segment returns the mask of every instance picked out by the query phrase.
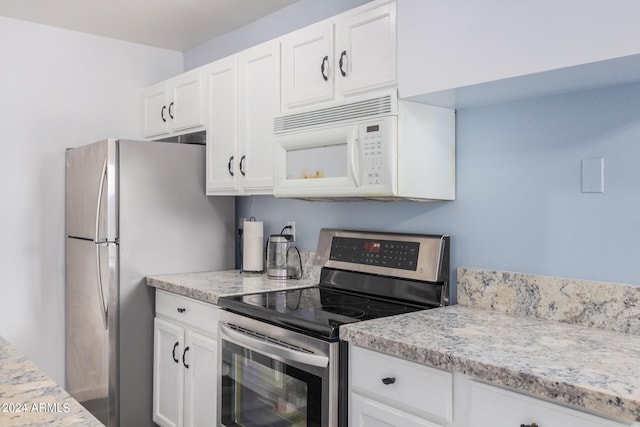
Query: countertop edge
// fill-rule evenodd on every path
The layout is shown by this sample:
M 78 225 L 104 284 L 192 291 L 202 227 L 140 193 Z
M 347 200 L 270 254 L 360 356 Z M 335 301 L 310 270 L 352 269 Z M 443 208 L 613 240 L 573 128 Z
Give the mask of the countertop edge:
M 640 422 L 640 402 L 612 394 L 565 382 L 560 382 L 547 377 L 517 370 L 501 364 L 493 364 L 449 351 L 427 348 L 410 343 L 403 339 L 395 339 L 382 333 L 372 334 L 355 329 L 366 325 L 367 321 L 343 326 L 340 331 L 340 339 L 360 347 L 431 367 L 469 376 L 476 380 L 533 396 L 548 401 L 581 409 L 586 412 L 600 415 L 627 422 Z M 511 316 L 487 311 L 487 315 Z M 440 307 L 436 310 L 448 310 L 457 306 Z M 569 327 L 584 327 L 579 325 L 565 325 Z M 400 316 L 412 316 L 409 314 Z

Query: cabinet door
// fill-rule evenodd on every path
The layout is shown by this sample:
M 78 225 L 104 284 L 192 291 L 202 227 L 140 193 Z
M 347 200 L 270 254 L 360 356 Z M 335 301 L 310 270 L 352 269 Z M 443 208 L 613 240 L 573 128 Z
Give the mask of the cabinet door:
M 334 79 L 335 71 L 333 57 L 333 51 L 334 43 L 333 38 L 334 28 L 333 23 L 323 22 L 292 33 L 282 39 L 282 109 L 285 110 L 316 102 L 331 100 L 334 95 Z
M 172 323 L 155 317 L 154 322 L 154 367 L 153 376 L 154 380 L 153 389 L 153 421 L 162 427 L 175 427 L 182 426 L 183 412 L 183 395 L 184 373 L 181 358 L 184 348 L 184 329 Z
M 273 123 L 275 115 L 279 112 L 280 89 L 279 42 L 270 42 L 245 51 L 240 55 L 240 81 L 239 94 L 240 112 L 241 122 L 239 127 L 240 145 L 238 166 L 241 176 L 240 180 L 242 189 L 245 194 L 259 194 L 272 193 L 273 189 L 274 137 Z
M 167 109 L 167 113 L 172 121 L 172 131 L 178 131 L 204 125 L 203 96 L 202 79 L 200 70 L 194 70 L 172 79 L 172 91 Z
M 207 195 L 226 194 L 236 193 L 236 179 L 239 174 L 237 167 L 238 159 L 235 152 L 238 141 L 238 73 L 237 60 L 235 56 L 217 61 L 205 68 L 205 73 L 207 100 L 209 105 L 208 118 L 207 146 L 206 185 Z
M 337 30 L 338 37 L 335 55 L 336 71 L 336 93 L 347 95 L 394 84 L 396 80 L 396 3 L 392 2 L 354 15 L 348 15 L 340 20 Z
M 391 407 L 389 407 L 379 402 L 366 398 L 352 392 L 351 396 L 349 409 L 350 415 L 350 426 L 359 427 L 442 427 L 438 424 L 435 424 L 423 419 Z
M 162 135 L 168 133 L 168 125 L 169 115 L 167 110 L 168 86 L 166 83 L 161 83 L 145 90 L 142 95 L 143 128 L 142 131 L 144 137 L 152 137 Z
M 540 426 L 569 426 L 592 427 L 621 427 L 627 425 L 576 410 L 567 408 L 517 393 L 469 380 L 468 385 L 469 400 L 468 421 L 466 425 L 470 427 L 509 427 L 536 423 Z
M 216 426 L 217 400 L 217 344 L 216 339 L 188 330 L 186 334 L 184 363 L 185 371 L 185 427 Z

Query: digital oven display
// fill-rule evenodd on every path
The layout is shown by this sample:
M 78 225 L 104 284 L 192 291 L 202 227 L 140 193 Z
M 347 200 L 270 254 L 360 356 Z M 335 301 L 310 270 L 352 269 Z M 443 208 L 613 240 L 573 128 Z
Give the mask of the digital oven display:
M 376 240 L 342 237 L 335 236 L 332 240 L 330 256 L 331 260 L 384 267 L 416 271 L 420 244 L 419 242 L 415 242 L 384 240 Z
M 364 252 L 369 253 L 380 253 L 381 247 L 381 243 L 379 242 L 367 241 L 363 243 L 363 248 Z

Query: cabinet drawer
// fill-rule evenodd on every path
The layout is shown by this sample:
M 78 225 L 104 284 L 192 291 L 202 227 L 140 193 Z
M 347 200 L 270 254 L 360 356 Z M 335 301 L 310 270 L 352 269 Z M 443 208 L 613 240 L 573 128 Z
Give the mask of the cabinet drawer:
M 411 427 L 443 427 L 439 424 L 435 424 L 431 422 L 399 410 L 385 405 L 377 401 L 371 400 L 354 393 L 351 398 L 349 409 L 351 414 L 350 419 L 350 425 L 357 426 Z
M 376 352 L 352 346 L 349 353 L 350 361 L 349 367 L 351 388 L 354 392 L 372 397 L 394 406 L 424 415 L 446 424 L 452 422 L 453 377 L 451 373 Z M 385 384 L 383 378 L 388 382 L 390 378 L 393 382 Z
M 206 303 L 182 296 L 161 290 L 156 290 L 156 315 L 165 317 L 202 330 L 215 335 L 217 334 L 217 328 L 219 317 L 219 307 L 210 303 Z
M 474 381 L 469 381 L 469 398 L 470 406 L 468 422 L 468 427 L 508 427 L 536 424 L 540 426 L 570 426 L 593 427 L 621 427 L 630 425 L 610 420 L 520 394 Z

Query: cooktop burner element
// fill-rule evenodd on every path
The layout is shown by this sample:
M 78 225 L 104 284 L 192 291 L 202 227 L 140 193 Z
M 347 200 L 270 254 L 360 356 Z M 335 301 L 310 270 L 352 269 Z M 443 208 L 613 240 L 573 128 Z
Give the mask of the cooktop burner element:
M 449 236 L 409 235 L 322 229 L 319 238 L 317 256 L 324 261 L 319 286 L 219 298 L 219 305 L 228 310 L 286 328 L 331 341 L 338 340 L 339 327 L 344 324 L 432 308 L 448 304 L 449 248 Z

